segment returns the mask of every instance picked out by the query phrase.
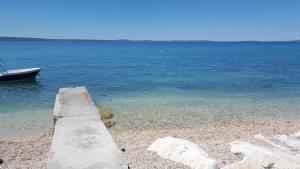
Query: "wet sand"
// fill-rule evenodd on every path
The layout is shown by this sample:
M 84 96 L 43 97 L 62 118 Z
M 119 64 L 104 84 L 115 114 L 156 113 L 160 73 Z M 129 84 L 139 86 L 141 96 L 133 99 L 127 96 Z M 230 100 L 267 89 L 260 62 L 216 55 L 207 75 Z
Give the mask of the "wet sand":
M 207 151 L 211 158 L 217 159 L 223 165 L 240 160 L 229 151 L 229 143 L 236 140 L 244 140 L 253 142 L 255 140 L 253 136 L 260 133 L 266 136 L 272 136 L 276 134 L 291 134 L 297 131 L 300 131 L 300 118 L 282 118 L 280 119 L 267 119 L 247 120 L 247 119 L 236 121 L 219 122 L 195 124 L 193 127 L 185 128 L 180 128 L 148 129 L 143 130 L 139 129 L 135 130 L 121 129 L 117 127 L 113 127 L 109 130 L 118 146 L 121 149 L 125 149 L 124 153 L 128 160 L 131 169 L 151 169 L 155 168 L 166 169 L 170 168 L 175 169 L 184 169 L 189 167 L 161 158 L 152 152 L 146 150 L 156 139 L 164 137 L 171 136 L 189 140 L 199 145 L 203 150 Z M 47 167 L 48 153 L 51 143 L 52 131 L 47 132 L 47 133 L 29 138 L 16 140 L 4 140 L 0 141 L 0 159 L 3 159 L 4 163 L 0 165 L 2 168 L 17 169 L 43 169 Z

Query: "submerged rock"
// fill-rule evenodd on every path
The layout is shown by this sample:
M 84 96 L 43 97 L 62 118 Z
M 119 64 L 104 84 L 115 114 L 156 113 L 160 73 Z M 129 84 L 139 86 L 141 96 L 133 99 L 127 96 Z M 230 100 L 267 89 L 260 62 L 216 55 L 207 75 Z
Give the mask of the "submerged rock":
M 103 122 L 107 128 L 110 128 L 115 125 L 115 122 L 109 119 L 113 118 L 113 115 L 111 111 L 106 108 L 102 107 L 100 107 L 99 110 L 99 112 L 101 116 L 101 118 Z
M 147 150 L 155 152 L 160 156 L 167 159 L 177 162 L 181 163 L 190 167 L 193 169 L 216 169 L 217 167 L 217 162 L 213 159 L 209 158 L 208 154 L 204 151 L 197 145 L 189 141 L 177 138 L 170 137 L 166 137 L 164 138 L 160 138 L 155 141 Z
M 100 107 L 99 110 L 100 116 L 101 114 L 101 119 L 109 119 L 113 117 L 113 115 L 111 111 L 106 108 L 102 107 Z
M 103 120 L 104 123 L 107 128 L 110 128 L 115 125 L 115 124 L 116 123 L 111 120 Z

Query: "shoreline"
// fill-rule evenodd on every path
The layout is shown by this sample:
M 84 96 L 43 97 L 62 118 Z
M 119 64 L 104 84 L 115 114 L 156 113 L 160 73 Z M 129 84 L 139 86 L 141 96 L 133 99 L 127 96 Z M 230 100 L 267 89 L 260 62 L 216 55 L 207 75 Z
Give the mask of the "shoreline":
M 189 167 L 162 158 L 152 152 L 146 150 L 156 139 L 170 136 L 188 140 L 193 142 L 198 145 L 209 154 L 211 158 L 215 159 L 224 165 L 241 160 L 231 153 L 229 143 L 238 140 L 242 140 L 252 142 L 256 140 L 252 137 L 256 134 L 262 134 L 266 136 L 271 136 L 277 134 L 291 134 L 300 130 L 300 118 L 283 118 L 279 119 L 271 118 L 270 119 L 252 120 L 243 119 L 238 121 L 219 121 L 212 123 L 201 124 L 186 128 L 143 129 L 131 130 L 112 127 L 109 131 L 117 144 L 119 149 L 123 149 L 131 168 L 173 168 L 188 169 Z M 48 153 L 50 148 L 52 135 L 52 129 L 49 129 L 48 131 L 40 135 L 30 136 L 26 138 L 0 139 L 0 157 L 4 162 L 1 168 L 9 168 L 13 169 L 22 168 L 42 169 L 47 167 Z

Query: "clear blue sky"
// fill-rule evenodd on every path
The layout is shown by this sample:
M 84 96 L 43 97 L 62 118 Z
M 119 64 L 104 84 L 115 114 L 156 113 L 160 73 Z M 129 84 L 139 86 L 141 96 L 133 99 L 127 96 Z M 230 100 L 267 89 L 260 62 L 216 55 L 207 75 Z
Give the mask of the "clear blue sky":
M 276 40 L 283 40 L 300 39 L 300 0 L 193 0 L 109 0 L 105 1 L 99 0 L 1 0 L 0 5 L 0 36 L 40 37 L 51 38 L 71 38 L 94 39 L 129 39 L 136 40 L 141 39 L 164 40 Z

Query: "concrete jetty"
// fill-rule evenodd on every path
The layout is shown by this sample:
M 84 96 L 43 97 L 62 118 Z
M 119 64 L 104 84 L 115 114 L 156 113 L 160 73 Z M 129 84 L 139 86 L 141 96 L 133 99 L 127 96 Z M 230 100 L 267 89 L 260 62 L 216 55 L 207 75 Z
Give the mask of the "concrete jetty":
M 77 87 L 73 88 L 62 88 L 57 95 L 55 104 L 54 113 L 56 123 L 48 161 L 48 169 L 123 169 L 128 169 L 128 164 L 122 152 L 119 150 L 108 131 L 101 120 L 97 108 L 87 90 L 85 87 Z

